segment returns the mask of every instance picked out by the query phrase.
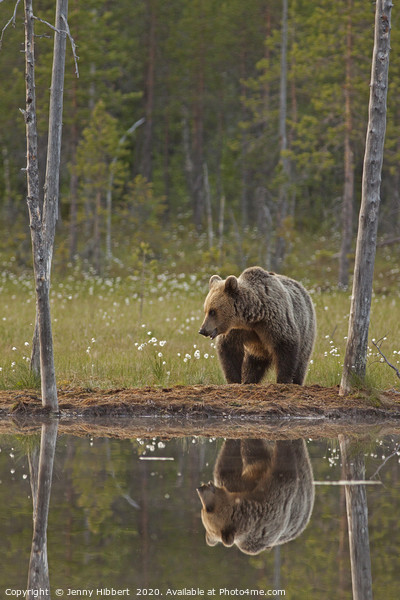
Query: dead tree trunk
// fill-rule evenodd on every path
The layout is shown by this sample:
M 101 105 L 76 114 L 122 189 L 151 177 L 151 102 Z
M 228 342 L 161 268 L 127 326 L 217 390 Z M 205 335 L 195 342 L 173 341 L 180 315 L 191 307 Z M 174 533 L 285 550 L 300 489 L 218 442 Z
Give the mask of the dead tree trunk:
M 284 259 L 286 248 L 286 242 L 284 234 L 285 222 L 288 210 L 289 160 L 287 156 L 287 130 L 286 126 L 287 112 L 287 54 L 288 32 L 288 0 L 283 0 L 282 17 L 281 54 L 280 102 L 279 115 L 280 162 L 282 170 L 282 180 L 280 184 L 276 228 L 276 240 L 274 262 L 274 269 L 279 271 L 282 265 Z
M 347 289 L 349 281 L 349 255 L 351 248 L 353 228 L 353 206 L 354 184 L 354 160 L 351 140 L 352 124 L 351 101 L 352 61 L 352 8 L 353 0 L 348 0 L 348 13 L 346 48 L 346 78 L 344 91 L 345 103 L 345 127 L 344 150 L 344 183 L 343 196 L 342 219 L 342 235 L 341 248 L 339 258 L 339 277 L 338 284 L 340 288 Z
M 36 314 L 40 353 L 40 366 L 42 389 L 42 405 L 56 411 L 58 408 L 50 309 L 50 281 L 55 229 L 58 212 L 59 169 L 60 163 L 65 55 L 68 0 L 57 0 L 52 77 L 49 114 L 48 148 L 43 208 L 40 207 L 39 190 L 39 168 L 37 160 L 37 138 L 35 80 L 34 23 L 32 0 L 25 0 L 25 47 L 26 69 L 26 109 L 25 114 L 27 146 L 27 199 L 30 221 L 36 293 Z
M 146 69 L 145 92 L 145 118 L 143 150 L 141 165 L 141 174 L 149 181 L 151 181 L 152 175 L 152 160 L 153 128 L 154 94 L 156 57 L 157 33 L 157 2 L 153 0 L 146 0 L 146 9 L 148 13 L 149 23 L 149 30 L 147 43 L 148 51 L 148 60 Z
M 360 210 L 353 284 L 348 336 L 340 392 L 342 396 L 350 391 L 354 378 L 363 380 L 365 376 L 372 288 L 380 198 L 380 189 L 386 122 L 386 107 L 390 43 L 390 21 L 392 4 L 391 0 L 377 0 L 376 7 L 374 48 L 372 62 L 368 126 L 363 170 L 361 206 Z
M 206 163 L 204 163 L 203 168 L 204 195 L 205 199 L 205 203 L 207 218 L 207 227 L 209 247 L 210 251 L 212 248 L 214 243 L 213 228 L 213 223 L 211 201 L 211 195 L 209 181 L 208 172 L 208 168 Z

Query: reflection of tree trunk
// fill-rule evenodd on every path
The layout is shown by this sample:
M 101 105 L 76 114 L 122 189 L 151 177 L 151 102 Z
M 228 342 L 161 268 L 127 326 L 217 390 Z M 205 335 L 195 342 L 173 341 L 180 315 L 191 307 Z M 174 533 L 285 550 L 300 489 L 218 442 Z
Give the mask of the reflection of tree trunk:
M 47 528 L 54 458 L 56 445 L 58 425 L 56 420 L 49 423 L 42 425 L 42 429 L 39 460 L 38 466 L 36 470 L 37 457 L 31 456 L 29 461 L 30 465 L 31 483 L 33 498 L 33 534 L 27 588 L 33 590 L 43 590 L 43 597 L 50 597 L 50 586 L 47 553 Z
M 140 513 L 140 524 L 139 528 L 141 539 L 142 569 L 142 578 L 141 582 L 142 586 L 147 587 L 149 583 L 149 569 L 150 555 L 149 542 L 150 538 L 149 527 L 148 501 L 147 474 L 146 466 L 142 460 L 140 467 L 141 494 L 140 501 L 141 510 Z
M 338 599 L 343 600 L 348 595 L 347 593 L 349 584 L 347 576 L 348 570 L 348 545 L 346 544 L 347 528 L 346 501 L 344 486 L 340 486 L 340 496 L 339 511 L 340 523 L 339 536 L 338 563 L 339 570 Z M 344 464 L 342 462 L 341 476 L 341 480 L 345 480 L 346 476 Z
M 368 511 L 365 485 L 345 485 L 350 555 L 351 565 L 353 596 L 353 600 L 372 600 L 372 583 L 368 525 Z M 343 467 L 346 481 L 365 480 L 365 464 L 363 452 L 353 453 L 350 440 L 339 434 L 339 440 Z
M 339 286 L 347 289 L 349 277 L 349 255 L 351 247 L 352 237 L 353 213 L 354 175 L 354 163 L 350 137 L 352 129 L 351 100 L 352 60 L 351 54 L 352 52 L 352 8 L 353 0 L 348 0 L 348 7 L 349 11 L 347 25 L 346 66 L 346 79 L 344 91 L 345 101 L 345 128 L 344 151 L 344 185 L 342 215 L 342 240 L 339 261 Z

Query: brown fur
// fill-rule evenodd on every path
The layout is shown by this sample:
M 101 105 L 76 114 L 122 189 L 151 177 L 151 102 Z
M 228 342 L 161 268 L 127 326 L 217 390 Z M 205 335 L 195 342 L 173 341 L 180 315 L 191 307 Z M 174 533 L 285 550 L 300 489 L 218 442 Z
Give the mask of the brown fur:
M 244 271 L 238 278 L 230 276 L 224 281 L 217 275 L 211 276 L 209 284 L 209 291 L 204 304 L 205 318 L 199 333 L 217 340 L 216 345 L 221 364 L 228 383 L 259 383 L 267 371 L 273 364 L 277 373 L 277 382 L 303 384 L 314 343 L 316 331 L 316 322 L 314 308 L 309 294 L 300 283 L 287 277 L 268 272 L 259 267 L 252 267 Z
M 206 532 L 207 545 L 213 546 L 220 542 L 227 546 L 237 545 L 240 550 L 247 554 L 256 554 L 264 550 L 287 542 L 297 537 L 306 528 L 312 511 L 314 499 L 314 491 L 312 470 L 304 440 L 278 441 L 273 445 L 264 440 L 226 440 L 218 457 L 214 470 L 214 481 L 200 487 L 197 491 L 202 504 L 201 516 Z

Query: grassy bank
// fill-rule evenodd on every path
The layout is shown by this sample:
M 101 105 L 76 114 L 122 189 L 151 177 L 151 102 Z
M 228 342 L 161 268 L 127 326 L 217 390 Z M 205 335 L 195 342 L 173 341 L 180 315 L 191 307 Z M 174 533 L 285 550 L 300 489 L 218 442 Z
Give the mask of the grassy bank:
M 58 281 L 53 281 L 51 296 L 52 300 L 53 332 L 58 385 L 93 387 L 130 387 L 150 385 L 203 384 L 218 384 L 224 382 L 213 342 L 197 334 L 203 316 L 202 305 L 208 288 L 206 275 L 193 275 L 151 274 L 144 279 L 139 276 L 120 277 L 103 279 L 71 271 Z M 39 384 L 30 374 L 29 363 L 35 312 L 34 288 L 30 275 L 14 275 L 4 270 L 0 285 L 0 388 L 9 389 L 32 387 Z M 318 324 L 318 336 L 306 383 L 317 383 L 324 386 L 339 384 L 346 340 L 350 301 L 349 292 L 324 291 L 311 284 L 306 284 L 312 295 L 316 308 Z M 380 292 L 373 299 L 369 340 L 387 337 L 381 349 L 393 365 L 400 366 L 399 324 L 400 320 L 400 298 L 398 294 L 386 295 Z M 392 369 L 382 362 L 371 340 L 369 350 L 367 384 L 380 389 L 399 387 L 399 381 Z

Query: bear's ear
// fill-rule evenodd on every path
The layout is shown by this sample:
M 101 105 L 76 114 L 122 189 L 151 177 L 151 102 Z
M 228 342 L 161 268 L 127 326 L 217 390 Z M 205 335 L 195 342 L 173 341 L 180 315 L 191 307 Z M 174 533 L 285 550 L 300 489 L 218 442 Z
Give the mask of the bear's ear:
M 218 275 L 212 275 L 209 281 L 209 289 L 211 289 L 217 282 L 222 280 L 220 276 Z
M 238 281 L 236 277 L 232 275 L 228 277 L 225 281 L 225 291 L 228 293 L 233 294 L 237 292 L 238 288 Z
M 217 544 L 219 540 L 207 532 L 206 533 L 206 542 L 208 546 L 213 547 Z

